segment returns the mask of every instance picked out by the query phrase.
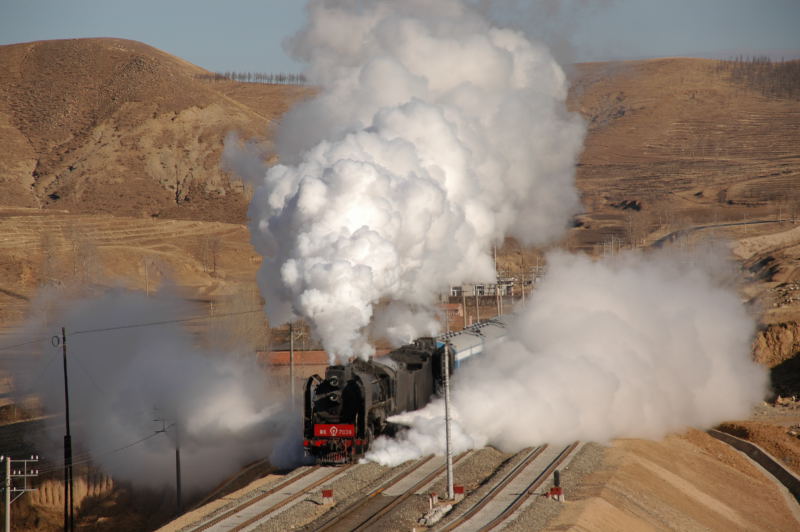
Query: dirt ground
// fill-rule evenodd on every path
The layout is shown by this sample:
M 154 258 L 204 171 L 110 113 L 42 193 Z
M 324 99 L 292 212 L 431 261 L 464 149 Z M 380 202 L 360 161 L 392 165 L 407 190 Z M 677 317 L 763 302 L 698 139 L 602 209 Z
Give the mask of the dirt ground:
M 606 452 L 602 464 L 584 479 L 577 489 L 567 494 L 568 500 L 561 512 L 545 529 L 554 530 L 796 530 L 800 524 L 800 510 L 792 497 L 742 454 L 708 435 L 698 431 L 690 431 L 684 434 L 670 436 L 661 442 L 638 440 L 616 440 Z
M 99 292 L 115 285 L 148 292 L 171 282 L 208 313 L 260 303 L 255 275 L 261 260 L 251 246 L 245 225 L 248 191 L 218 166 L 224 138 L 231 129 L 256 142 L 268 159 L 272 126 L 293 103 L 314 93 L 311 88 L 201 81 L 202 69 L 140 43 L 114 39 L 95 39 L 0 46 L 0 70 L 9 74 L 0 79 L 0 346 L 6 345 L 47 290 L 66 296 Z M 561 247 L 602 256 L 624 249 L 664 245 L 703 246 L 711 240 L 728 242 L 742 270 L 741 297 L 760 321 L 753 357 L 771 369 L 776 395 L 800 397 L 800 206 L 799 101 L 765 96 L 714 71 L 715 61 L 695 59 L 660 60 L 576 65 L 569 105 L 587 119 L 588 135 L 576 178 L 585 206 Z M 783 497 L 751 464 L 718 441 L 692 431 L 660 442 L 619 440 L 551 528 L 621 529 L 797 529 Z M 796 470 L 800 451 L 792 432 L 797 424 L 795 402 L 760 406 L 751 419 L 729 422 L 728 430 L 753 440 Z M 534 264 L 544 265 L 544 250 L 524 249 L 510 239 L 498 251 L 499 269 L 513 275 L 530 275 Z M 132 499 L 118 492 L 97 504 L 128 506 Z M 254 347 L 269 341 L 262 335 L 253 335 Z M 250 327 L 265 329 L 263 319 Z

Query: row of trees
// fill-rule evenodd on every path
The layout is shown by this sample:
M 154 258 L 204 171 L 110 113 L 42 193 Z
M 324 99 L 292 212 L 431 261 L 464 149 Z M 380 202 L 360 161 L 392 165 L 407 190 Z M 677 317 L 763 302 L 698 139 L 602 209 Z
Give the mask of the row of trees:
M 219 81 L 230 80 L 242 82 L 272 84 L 303 85 L 307 83 L 307 79 L 305 75 L 301 73 L 275 73 L 243 72 L 227 71 L 223 73 L 218 72 L 207 74 L 198 74 L 196 78 L 212 81 Z
M 748 58 L 740 55 L 736 59 L 719 61 L 715 66 L 715 72 L 728 74 L 733 81 L 759 91 L 765 96 L 785 98 L 795 98 L 800 99 L 800 60 L 774 61 L 765 56 Z

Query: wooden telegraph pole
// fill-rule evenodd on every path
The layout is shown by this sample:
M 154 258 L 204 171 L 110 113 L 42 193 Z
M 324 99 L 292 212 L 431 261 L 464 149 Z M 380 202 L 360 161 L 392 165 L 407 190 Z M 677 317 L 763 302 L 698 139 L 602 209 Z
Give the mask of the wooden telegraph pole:
M 61 338 L 63 358 L 64 383 L 65 403 L 65 412 L 66 432 L 64 437 L 65 481 L 64 520 L 64 531 L 71 532 L 74 530 L 73 478 L 72 459 L 72 452 L 70 426 L 69 394 L 68 387 L 67 354 L 67 345 L 66 341 L 65 328 L 61 327 Z

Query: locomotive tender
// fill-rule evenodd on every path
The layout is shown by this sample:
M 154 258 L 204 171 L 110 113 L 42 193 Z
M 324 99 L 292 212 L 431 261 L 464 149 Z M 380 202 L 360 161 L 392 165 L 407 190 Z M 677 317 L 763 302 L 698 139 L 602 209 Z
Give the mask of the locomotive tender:
M 505 334 L 506 318 L 502 316 L 495 319 L 481 322 L 460 331 L 453 332 L 434 338 L 422 338 L 380 357 L 363 360 L 358 359 L 342 365 L 333 365 L 326 368 L 325 378 L 315 375 L 309 378 L 304 388 L 304 447 L 307 454 L 313 456 L 318 463 L 352 463 L 365 454 L 374 438 L 381 434 L 392 434 L 399 428 L 388 421 L 390 416 L 423 408 L 443 386 L 443 357 L 448 355 L 451 372 L 464 364 L 472 357 L 480 354 L 488 343 L 497 341 Z

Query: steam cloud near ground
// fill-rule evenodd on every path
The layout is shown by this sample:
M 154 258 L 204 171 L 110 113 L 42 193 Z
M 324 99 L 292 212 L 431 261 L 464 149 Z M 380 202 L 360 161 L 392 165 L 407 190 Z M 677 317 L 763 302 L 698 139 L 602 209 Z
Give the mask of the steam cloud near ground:
M 265 380 L 265 372 L 256 365 L 255 356 L 204 351 L 180 323 L 80 334 L 84 330 L 172 320 L 190 315 L 190 309 L 179 299 L 164 293 L 149 297 L 137 292 L 114 291 L 102 297 L 71 302 L 66 311 L 29 328 L 28 335 L 55 334 L 63 324 L 67 332 L 71 426 L 75 456 L 88 450 L 94 464 L 102 467 L 118 481 L 129 481 L 138 486 L 158 487 L 174 486 L 176 428 L 179 432 L 183 486 L 188 491 L 210 487 L 247 463 L 271 454 L 271 462 L 279 466 L 296 460 L 301 452 L 299 414 L 289 408 L 286 396 Z M 30 366 L 15 368 L 18 390 L 40 394 L 47 412 L 63 412 L 64 404 L 61 349 L 52 347 L 48 340 Z M 52 434 L 54 442 L 60 442 L 64 427 L 58 427 L 59 434 Z M 166 433 L 155 434 L 165 426 Z
M 369 322 L 403 325 L 378 331 L 398 344 L 438 330 L 433 305 L 437 294 L 452 284 L 496 278 L 490 254 L 492 244 L 510 234 L 525 244 L 544 244 L 560 236 L 579 205 L 573 182 L 574 165 L 585 133 L 580 117 L 566 112 L 567 78 L 545 47 L 512 30 L 495 28 L 471 2 L 459 0 L 357 1 L 311 0 L 308 25 L 289 42 L 290 52 L 308 64 L 308 78 L 322 89 L 315 98 L 295 106 L 279 124 L 277 146 L 281 163 L 264 172 L 256 158 L 234 142 L 226 143 L 225 165 L 256 185 L 250 209 L 251 231 L 256 249 L 266 257 L 258 278 L 271 322 L 279 324 L 298 316 L 307 320 L 332 357 L 367 356 L 374 352 L 365 335 Z M 385 311 L 375 311 L 380 301 L 392 301 Z
M 548 274 L 534 292 L 528 305 L 514 318 L 506 338 L 454 376 L 452 397 L 455 410 L 454 444 L 456 452 L 490 444 L 509 451 L 544 443 L 568 443 L 576 440 L 605 442 L 617 437 L 659 438 L 687 427 L 708 428 L 725 420 L 746 418 L 768 390 L 767 370 L 751 359 L 751 342 L 756 327 L 733 289 L 719 282 L 715 273 L 726 270 L 720 260 L 697 256 L 625 254 L 612 260 L 594 261 L 585 256 L 555 253 L 548 256 Z M 441 399 L 419 411 L 397 416 L 396 420 L 412 426 L 397 439 L 378 438 L 367 458 L 390 466 L 422 455 L 444 453 L 443 406 Z

